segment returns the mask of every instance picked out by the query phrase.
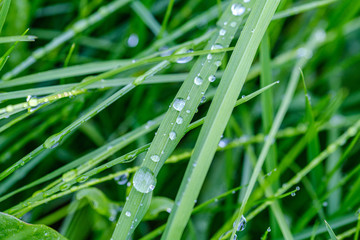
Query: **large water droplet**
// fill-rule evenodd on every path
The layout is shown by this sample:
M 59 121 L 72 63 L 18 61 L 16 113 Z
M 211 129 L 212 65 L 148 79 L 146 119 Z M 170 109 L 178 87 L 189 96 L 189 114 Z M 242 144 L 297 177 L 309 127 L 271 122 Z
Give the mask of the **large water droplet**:
M 176 62 L 182 64 L 186 63 L 192 60 L 193 58 L 193 56 L 189 56 L 187 57 L 178 58 L 176 61 Z M 186 51 L 186 53 L 192 53 L 193 51 L 192 49 L 188 49 L 190 50 Z
M 126 211 L 125 214 L 128 218 L 129 217 L 131 216 L 131 212 L 130 211 Z
M 153 172 L 148 168 L 146 167 L 141 167 L 141 168 L 137 170 L 134 176 L 133 181 L 133 185 L 137 191 L 141 192 L 142 193 L 148 193 L 152 191 L 155 187 L 156 183 L 156 179 Z
M 127 43 L 129 47 L 133 47 L 132 48 L 137 46 L 139 42 L 139 38 L 137 34 L 134 33 L 130 35 L 128 39 Z
M 169 138 L 170 140 L 174 140 L 176 137 L 176 133 L 173 131 L 172 130 L 169 134 Z
M 208 78 L 208 79 L 210 82 L 214 82 L 216 79 L 215 75 L 210 75 Z
M 203 83 L 203 79 L 199 76 L 196 76 L 194 79 L 194 83 L 197 85 L 201 85 Z
M 247 221 L 246 223 L 246 221 L 245 217 L 242 215 L 240 220 L 237 226 L 236 225 L 236 220 L 233 224 L 233 227 L 236 228 L 237 231 L 243 231 L 245 229 Z
M 29 95 L 26 100 L 28 103 L 30 107 L 36 107 L 38 104 L 38 99 L 35 97 L 33 97 Z
M 241 16 L 245 11 L 246 10 L 245 7 L 244 8 L 241 4 L 235 3 L 231 6 L 231 11 L 233 15 L 237 16 Z
M 184 108 L 185 104 L 185 100 L 178 98 L 180 99 L 175 99 L 174 103 L 173 104 L 174 109 L 178 111 L 180 111 Z
M 154 162 L 159 162 L 160 161 L 160 157 L 157 155 L 155 154 L 151 156 L 150 159 Z

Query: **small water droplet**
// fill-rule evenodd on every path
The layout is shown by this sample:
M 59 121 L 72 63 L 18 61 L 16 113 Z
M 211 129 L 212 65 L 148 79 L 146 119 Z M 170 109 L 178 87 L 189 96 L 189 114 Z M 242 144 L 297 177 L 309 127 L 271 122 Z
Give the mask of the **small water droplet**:
M 166 212 L 171 213 L 172 208 L 171 210 L 171 208 L 167 208 L 166 211 Z
M 208 78 L 208 79 L 210 82 L 214 82 L 216 79 L 215 75 L 210 75 Z
M 298 187 L 297 185 L 296 190 L 299 191 L 300 189 L 299 185 Z
M 193 56 L 189 56 L 187 57 L 178 58 L 176 61 L 176 62 L 182 64 L 186 63 L 192 60 L 193 58 Z M 186 53 L 192 53 L 193 51 L 192 49 L 188 49 L 190 50 L 186 51 Z
M 69 184 L 64 184 L 60 186 L 60 190 L 63 191 L 64 191 L 70 188 L 71 185 Z
M 269 226 L 267 229 L 267 232 L 271 232 L 271 228 Z
M 150 159 L 154 162 L 159 162 L 160 161 L 160 157 L 157 155 L 155 154 L 151 156 Z
M 184 108 L 185 104 L 185 100 L 184 100 L 180 98 L 177 99 L 176 98 L 173 104 L 174 109 L 178 111 L 180 111 Z
M 77 178 L 76 181 L 80 183 L 87 181 L 89 177 L 87 176 L 81 176 Z
M 183 123 L 183 118 L 179 116 L 178 118 L 177 116 L 176 123 L 180 125 L 181 124 Z
M 114 179 L 118 185 L 123 185 L 127 183 L 128 179 L 128 174 L 126 173 L 127 174 L 123 174 L 119 176 L 116 176 Z
M 128 218 L 129 217 L 131 216 L 131 212 L 130 211 L 126 211 L 125 214 Z
M 141 167 L 141 168 L 137 170 L 134 176 L 133 181 L 133 185 L 136 190 L 142 193 L 148 193 L 154 189 L 156 184 L 156 179 L 154 174 L 149 168 L 145 167 Z
M 221 66 L 221 61 L 219 60 L 215 62 L 215 64 L 217 67 Z
M 212 59 L 212 54 L 209 53 L 207 56 L 207 59 L 210 60 Z
M 242 215 L 240 220 L 238 224 L 237 225 L 236 227 L 236 222 L 237 222 L 236 220 L 233 224 L 233 227 L 236 228 L 237 231 L 243 231 L 245 229 L 246 225 L 246 223 L 247 223 L 245 218 L 244 215 Z
M 233 22 L 230 23 L 231 28 L 232 27 L 236 27 L 237 23 L 233 21 Z
M 137 34 L 134 33 L 130 35 L 127 42 L 128 46 L 132 48 L 137 46 L 139 42 L 139 38 Z
M 323 202 L 322 206 L 323 204 L 323 207 L 327 207 L 328 206 L 328 202 L 324 201 L 326 202 Z
M 311 58 L 313 54 L 312 51 L 306 48 L 299 48 L 297 51 L 297 56 L 299 57 L 303 57 L 309 59 Z
M 164 46 L 160 47 L 159 51 L 161 52 L 160 55 L 162 57 L 169 56 L 174 52 L 171 50 L 167 50 L 168 48 L 167 46 Z
M 190 113 L 190 110 L 186 110 L 186 113 Z
M 73 169 L 67 172 L 62 175 L 62 179 L 64 182 L 68 182 L 73 179 L 77 176 L 77 170 L 75 169 Z
M 226 30 L 225 29 L 221 29 L 219 32 L 220 37 L 221 36 L 224 36 L 226 34 Z
M 292 197 L 295 197 L 296 195 L 295 191 L 294 193 L 293 191 L 291 194 Z
M 213 46 L 212 44 L 211 50 L 221 49 L 224 47 L 220 44 L 214 44 Z
M 204 103 L 206 101 L 206 97 L 204 95 L 201 99 L 200 103 Z
M 169 138 L 170 140 L 174 140 L 176 137 L 176 133 L 173 131 L 172 130 L 169 134 Z
M 222 148 L 226 147 L 229 142 L 229 140 L 227 139 L 221 139 L 219 142 L 218 146 L 221 148 Z
M 45 148 L 50 149 L 54 148 L 59 145 L 61 138 L 62 140 L 63 135 L 59 134 L 55 134 L 49 137 L 49 138 L 45 140 L 44 145 Z
M 201 77 L 197 76 L 194 78 L 194 83 L 197 85 L 201 85 L 203 83 L 203 79 Z
M 241 4 L 237 3 L 233 3 L 235 4 L 232 4 L 231 9 L 232 14 L 236 16 L 241 16 L 245 11 L 245 6 L 244 8 Z

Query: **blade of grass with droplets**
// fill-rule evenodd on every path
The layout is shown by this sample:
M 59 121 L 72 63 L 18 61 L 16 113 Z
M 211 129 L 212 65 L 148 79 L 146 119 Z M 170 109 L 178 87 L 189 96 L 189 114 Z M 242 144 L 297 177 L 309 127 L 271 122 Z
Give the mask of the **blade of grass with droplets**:
M 75 130 L 82 124 L 87 121 L 94 116 L 107 107 L 115 101 L 130 91 L 143 82 L 147 76 L 152 75 L 168 66 L 170 63 L 167 61 L 163 61 L 151 69 L 141 76 L 137 78 L 131 83 L 119 90 L 111 96 L 95 106 L 89 110 L 75 121 L 64 129 L 58 133 L 53 135 L 46 139 L 44 143 L 35 150 L 37 155 L 46 149 L 52 148 L 57 146 L 63 138 L 71 133 Z M 0 181 L 4 179 L 18 168 L 22 166 L 31 159 L 32 152 L 30 154 L 21 159 L 17 162 L 5 170 L 1 172 L 0 177 Z
M 82 167 L 76 170 L 76 174 L 80 174 L 94 166 L 121 149 L 133 141 L 137 138 L 155 129 L 160 123 L 163 118 L 163 114 L 155 119 L 147 121 L 148 123 L 130 132 L 123 136 L 112 141 L 98 149 L 68 164 L 37 180 L 32 183 L 26 185 L 0 198 L 0 203 L 13 195 L 47 181 L 63 173 L 68 172 L 69 177 L 71 173 L 70 170 L 81 165 L 81 164 L 92 161 L 90 166 L 88 163 L 86 168 Z M 236 102 L 236 106 L 237 106 L 250 100 L 276 84 L 277 83 L 273 83 L 247 96 L 243 97 Z M 202 118 L 194 122 L 187 127 L 187 132 L 203 124 L 204 118 Z M 51 185 L 57 185 L 62 180 L 59 180 Z
M 107 5 L 100 7 L 98 11 L 88 17 L 88 18 L 77 21 L 70 29 L 66 31 L 56 38 L 54 39 L 45 46 L 37 49 L 33 52 L 31 56 L 26 59 L 13 69 L 5 74 L 4 73 L 3 80 L 8 80 L 19 74 L 28 68 L 32 65 L 39 59 L 43 57 L 50 52 L 72 38 L 76 35 L 84 31 L 97 23 L 116 11 L 131 1 L 132 0 L 118 0 L 111 2 Z
M 194 153 L 189 163 L 184 177 L 176 198 L 175 202 L 180 204 L 175 206 L 171 213 L 164 233 L 161 239 L 179 239 L 186 225 L 191 213 L 193 206 L 201 187 L 215 152 L 215 147 L 218 143 L 233 109 L 234 105 L 244 83 L 257 49 L 260 43 L 262 37 L 275 11 L 279 1 L 268 1 L 266 2 L 256 1 L 253 7 L 225 71 L 218 89 L 210 108 L 194 149 Z M 233 10 L 242 5 L 231 5 L 232 9 L 227 8 L 227 12 Z
M 135 187 L 132 188 L 121 215 L 113 234 L 113 238 L 118 239 L 128 239 L 142 218 L 138 211 L 144 207 L 142 205 L 145 198 L 148 200 L 148 194 L 155 186 L 155 178 L 166 158 L 168 157 L 184 134 L 186 128 L 193 116 L 202 96 L 211 82 L 215 81 L 215 72 L 220 65 L 223 54 L 210 54 L 207 56 L 200 57 L 191 70 L 188 76 L 170 107 L 147 153 L 141 168 L 139 170 L 143 169 L 153 174 L 151 178 L 148 182 L 143 182 L 138 188 L 134 188 L 140 183 L 140 175 L 135 174 L 133 182 Z M 240 24 L 243 14 L 246 9 L 242 8 L 241 16 L 235 16 L 231 14 L 229 5 L 228 12 L 221 17 L 218 23 L 221 28 L 218 33 L 214 35 L 205 48 L 206 49 L 220 49 L 229 46 L 234 35 Z M 142 189 L 143 186 L 148 189 Z

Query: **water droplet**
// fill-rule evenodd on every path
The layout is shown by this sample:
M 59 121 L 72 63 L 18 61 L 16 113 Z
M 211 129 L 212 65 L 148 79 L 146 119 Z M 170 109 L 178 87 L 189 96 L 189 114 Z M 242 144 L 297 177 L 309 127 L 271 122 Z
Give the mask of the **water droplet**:
M 190 110 L 186 110 L 186 113 L 190 113 Z
M 221 66 L 221 61 L 219 60 L 215 62 L 215 64 L 217 67 Z
M 149 168 L 145 167 L 141 167 L 141 168 L 137 170 L 134 176 L 133 181 L 133 185 L 137 191 L 141 192 L 142 193 L 148 193 L 154 189 L 156 184 L 156 179 L 154 174 Z
M 247 223 L 245 218 L 244 215 L 242 215 L 240 220 L 238 224 L 237 225 L 236 227 L 236 222 L 237 222 L 236 220 L 233 224 L 233 227 L 236 228 L 237 231 L 243 231 L 245 229 L 246 225 L 246 223 Z
M 184 108 L 185 104 L 185 100 L 178 98 L 177 100 L 176 98 L 173 104 L 174 109 L 178 111 L 180 111 Z
M 139 42 L 139 38 L 137 34 L 134 33 L 130 35 L 127 42 L 128 46 L 132 48 L 137 46 Z
M 210 82 L 214 82 L 216 79 L 215 75 L 210 75 L 208 78 L 208 79 Z
M 126 211 L 125 214 L 128 218 L 129 217 L 131 216 L 131 212 L 130 211 Z
M 160 55 L 162 57 L 169 56 L 174 52 L 171 50 L 167 50 L 168 48 L 167 46 L 164 46 L 160 47 L 159 51 L 161 52 Z
M 203 83 L 203 79 L 199 76 L 196 76 L 194 79 L 194 83 L 197 85 L 201 85 Z
M 26 100 L 28 103 L 30 107 L 36 107 L 38 104 L 38 99 L 35 97 L 33 97 L 29 95 Z
M 64 191 L 70 188 L 71 185 L 69 184 L 64 184 L 60 186 L 60 190 L 63 191 Z
M 193 58 L 193 56 L 189 56 L 187 57 L 178 58 L 176 61 L 176 62 L 182 64 L 186 63 L 192 60 Z M 192 49 L 188 49 L 190 50 L 186 51 L 186 53 L 192 53 L 193 51 Z
M 323 207 L 327 207 L 328 206 L 328 202 L 324 201 L 326 202 L 323 202 L 322 206 L 323 204 Z
M 233 5 L 232 3 L 231 10 L 232 14 L 236 16 L 241 16 L 245 11 L 245 6 L 244 8 L 241 4 L 235 3 Z
M 75 169 L 73 169 L 67 172 L 62 175 L 62 179 L 64 182 L 68 182 L 73 179 L 77 176 L 77 170 Z
M 299 48 L 297 51 L 297 56 L 299 57 L 303 57 L 309 59 L 311 58 L 313 54 L 312 51 L 306 48 Z
M 220 44 L 214 44 L 216 45 L 212 45 L 211 50 L 221 49 L 224 47 Z
M 77 178 L 76 181 L 80 183 L 87 181 L 89 177 L 87 176 L 81 176 Z
M 206 101 L 206 97 L 204 95 L 201 99 L 200 103 L 204 103 Z
M 59 145 L 61 138 L 62 140 L 63 135 L 59 134 L 55 134 L 49 137 L 49 138 L 45 140 L 44 144 L 43 144 L 45 148 L 50 149 L 54 148 Z
M 155 154 L 151 156 L 150 159 L 154 162 L 159 162 L 160 161 L 160 157 L 157 155 Z
M 296 190 L 299 191 L 300 189 L 299 185 L 298 187 L 297 185 Z
M 322 29 L 320 29 L 316 31 L 315 34 L 315 40 L 318 42 L 323 42 L 326 38 L 326 32 Z
M 271 232 L 271 228 L 269 226 L 267 229 L 267 232 Z
M 230 25 L 232 27 L 236 27 L 237 23 L 235 22 L 231 22 Z
M 229 142 L 229 140 L 227 139 L 221 139 L 219 142 L 218 146 L 222 148 L 226 147 Z
M 176 123 L 180 125 L 181 124 L 183 123 L 183 118 L 179 116 L 178 118 L 177 116 Z
M 114 179 L 118 185 L 123 185 L 127 183 L 128 179 L 128 174 L 126 173 L 127 174 L 123 174 L 114 178 Z
M 212 58 L 212 54 L 208 54 L 207 57 L 208 60 L 211 60 Z
M 219 32 L 220 37 L 221 36 L 224 36 L 226 34 L 226 30 L 225 29 L 221 29 Z
M 172 130 L 169 134 L 169 138 L 170 140 L 174 140 L 176 137 L 176 133 L 173 131 Z
M 171 210 L 171 208 L 167 208 L 166 211 L 166 212 L 171 213 L 172 208 Z

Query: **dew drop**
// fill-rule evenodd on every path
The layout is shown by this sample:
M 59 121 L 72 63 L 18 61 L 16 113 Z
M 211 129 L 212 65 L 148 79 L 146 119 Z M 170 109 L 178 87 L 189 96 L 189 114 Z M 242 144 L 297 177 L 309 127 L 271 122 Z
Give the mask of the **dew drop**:
M 220 37 L 221 36 L 224 36 L 226 34 L 226 30 L 225 29 L 221 29 L 219 32 Z
M 114 178 L 114 179 L 118 185 L 123 185 L 127 183 L 128 179 L 128 174 L 123 174 L 121 175 Z
M 176 137 L 176 133 L 173 131 L 172 130 L 169 134 L 169 138 L 170 140 L 174 140 Z
M 60 134 L 55 134 L 49 137 L 49 138 L 45 140 L 44 145 L 45 148 L 50 149 L 54 148 L 59 145 L 60 141 L 61 140 L 63 136 Z
M 87 176 L 81 176 L 79 177 L 75 180 L 79 183 L 81 183 L 87 181 L 89 177 Z
M 183 64 L 188 62 L 192 60 L 193 58 L 193 56 L 188 56 L 186 57 L 179 58 L 175 61 L 178 63 Z M 192 53 L 193 51 L 192 49 L 188 49 L 190 50 L 186 51 L 186 53 Z
M 180 125 L 181 124 L 183 123 L 183 118 L 179 116 L 178 118 L 177 116 L 176 123 Z
M 327 207 L 328 205 L 329 204 L 325 201 L 324 203 L 323 201 L 323 205 L 322 203 L 323 207 Z
M 128 218 L 129 217 L 131 216 L 131 212 L 130 211 L 126 211 L 125 214 Z
M 60 190 L 63 191 L 64 191 L 70 188 L 71 185 L 69 184 L 64 184 L 60 186 Z
M 208 78 L 208 79 L 210 82 L 214 82 L 216 79 L 215 75 L 210 75 Z
M 148 193 L 152 191 L 155 187 L 156 183 L 156 179 L 153 172 L 148 168 L 146 167 L 141 167 L 141 168 L 137 170 L 134 176 L 133 181 L 133 185 L 137 191 L 141 192 L 142 193 Z
M 233 227 L 236 228 L 237 231 L 243 231 L 245 229 L 246 225 L 246 223 L 247 223 L 245 218 L 244 215 L 242 215 L 240 220 L 237 226 L 236 227 L 236 222 L 237 222 L 236 220 L 233 224 Z
M 241 4 L 235 3 L 233 5 L 232 3 L 231 10 L 232 14 L 236 16 L 241 16 L 245 11 L 245 6 L 244 8 Z
M 295 197 L 296 195 L 295 191 L 294 193 L 293 191 L 291 194 L 292 197 Z
M 199 76 L 196 76 L 194 79 L 194 83 L 197 85 L 201 85 L 203 83 L 203 79 Z
M 211 60 L 212 58 L 212 54 L 208 54 L 207 57 L 208 60 Z
M 178 111 L 180 111 L 184 108 L 185 104 L 185 100 L 178 98 L 177 100 L 176 98 L 173 104 L 174 109 Z
M 221 148 L 222 148 L 226 147 L 229 141 L 228 139 L 221 139 L 219 142 L 218 146 Z
M 219 60 L 215 62 L 215 64 L 217 67 L 221 66 L 221 61 Z
M 155 154 L 151 156 L 150 159 L 154 162 L 159 162 L 160 161 L 160 157 L 157 155 Z
M 160 56 L 162 57 L 169 56 L 174 52 L 171 50 L 167 50 L 168 48 L 167 46 L 162 46 L 159 50 L 160 52 Z
M 68 182 L 73 179 L 77 176 L 77 170 L 75 169 L 73 169 L 67 172 L 62 175 L 62 179 L 64 182 Z
M 206 97 L 204 95 L 201 99 L 200 103 L 204 103 L 206 101 Z
M 221 49 L 224 47 L 220 44 L 214 44 L 213 46 L 212 44 L 211 50 Z
M 267 232 L 271 232 L 271 228 L 269 226 L 267 229 Z
M 36 107 L 38 104 L 38 99 L 35 97 L 33 97 L 29 95 L 28 97 L 27 95 L 27 100 L 26 100 L 28 103 L 30 107 Z
M 166 211 L 166 212 L 171 213 L 172 208 L 171 210 L 171 208 L 167 208 Z
M 189 114 L 190 112 L 190 110 L 185 110 L 187 111 L 185 112 Z
M 137 46 L 139 42 L 139 38 L 137 34 L 134 33 L 130 35 L 127 42 L 128 46 L 132 48 Z
M 300 189 L 299 185 L 298 187 L 297 185 L 296 190 L 299 191 Z
M 236 22 L 231 22 L 230 25 L 232 27 L 236 27 L 237 23 L 236 25 Z

